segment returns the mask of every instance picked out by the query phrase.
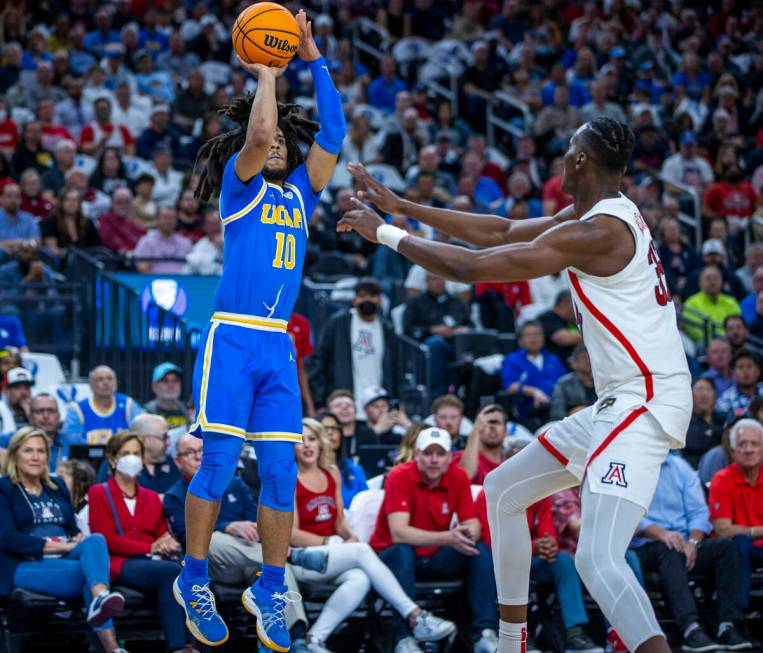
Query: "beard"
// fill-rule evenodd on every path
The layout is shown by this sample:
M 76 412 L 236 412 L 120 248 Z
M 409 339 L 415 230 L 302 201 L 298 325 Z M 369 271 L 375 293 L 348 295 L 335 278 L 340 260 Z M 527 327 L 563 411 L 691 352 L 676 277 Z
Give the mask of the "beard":
M 265 180 L 272 183 L 276 183 L 277 182 L 282 183 L 287 176 L 287 172 L 286 168 L 274 168 L 265 166 L 262 171 L 262 175 Z

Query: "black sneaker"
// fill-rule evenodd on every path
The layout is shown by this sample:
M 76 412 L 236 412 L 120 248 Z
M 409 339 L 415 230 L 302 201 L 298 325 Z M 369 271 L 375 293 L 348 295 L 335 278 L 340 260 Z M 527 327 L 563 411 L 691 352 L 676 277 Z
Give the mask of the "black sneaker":
M 744 637 L 735 626 L 729 626 L 718 635 L 717 642 L 721 650 L 731 651 L 746 650 L 752 649 L 754 646 L 752 641 Z
M 568 630 L 566 640 L 566 653 L 603 653 L 604 649 L 596 644 L 580 627 L 573 627 Z
M 685 638 L 682 647 L 682 651 L 698 653 L 724 650 L 705 633 L 698 627 L 692 630 Z

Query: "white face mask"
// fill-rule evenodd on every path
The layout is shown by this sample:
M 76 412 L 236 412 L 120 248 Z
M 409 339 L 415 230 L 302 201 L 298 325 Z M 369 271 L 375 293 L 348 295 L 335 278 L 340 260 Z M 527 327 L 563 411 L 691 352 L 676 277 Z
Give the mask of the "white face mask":
M 143 463 L 140 457 L 134 454 L 129 454 L 124 456 L 117 461 L 116 470 L 131 478 L 137 477 L 143 469 Z

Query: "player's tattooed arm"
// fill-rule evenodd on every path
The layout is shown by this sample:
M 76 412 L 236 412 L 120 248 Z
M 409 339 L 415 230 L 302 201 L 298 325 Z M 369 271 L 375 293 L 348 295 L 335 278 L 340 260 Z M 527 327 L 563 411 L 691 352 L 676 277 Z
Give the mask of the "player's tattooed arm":
M 531 279 L 562 271 L 568 267 L 575 267 L 595 276 L 608 276 L 619 272 L 631 259 L 635 250 L 635 242 L 627 225 L 618 219 L 608 216 L 597 216 L 584 222 L 575 221 L 558 224 L 530 242 L 505 245 L 479 250 L 474 250 L 407 235 L 398 242 L 397 251 L 426 270 L 449 279 L 469 283 L 484 281 L 504 282 Z M 370 241 L 377 242 L 377 228 L 385 223 L 376 212 L 354 199 L 356 208 L 343 216 L 338 225 L 340 231 L 354 230 Z
M 276 80 L 286 68 L 269 67 L 261 64 L 250 64 L 243 62 L 239 57 L 239 61 L 244 68 L 258 79 L 257 87 L 247 127 L 245 143 L 235 162 L 235 171 L 240 180 L 247 182 L 262 170 L 265 164 L 269 150 L 275 136 L 278 118 L 276 97 L 275 90 Z
M 553 216 L 518 220 L 513 220 L 494 215 L 464 212 L 418 204 L 400 197 L 371 176 L 361 163 L 350 163 L 348 167 L 349 172 L 367 188 L 358 192 L 359 197 L 372 203 L 385 213 L 405 216 L 422 222 L 445 234 L 476 246 L 484 248 L 498 246 L 510 243 L 530 241 L 549 229 L 561 223 L 575 218 L 574 206 L 570 205 Z

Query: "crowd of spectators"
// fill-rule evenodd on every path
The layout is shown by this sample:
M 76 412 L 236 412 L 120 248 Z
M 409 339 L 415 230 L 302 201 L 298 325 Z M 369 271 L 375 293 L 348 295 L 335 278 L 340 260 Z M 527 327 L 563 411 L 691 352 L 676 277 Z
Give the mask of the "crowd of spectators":
M 545 427 L 598 399 L 563 275 L 510 283 L 459 284 L 430 275 L 389 251 L 333 229 L 360 186 L 343 171 L 346 163 L 359 160 L 404 197 L 422 204 L 518 219 L 554 214 L 572 201 L 561 191 L 561 157 L 575 128 L 599 114 L 626 121 L 637 137 L 623 187 L 650 227 L 678 315 L 693 381 L 693 413 L 685 449 L 665 462 L 653 505 L 634 538 L 629 563 L 647 584 L 655 570 L 685 651 L 746 643 L 746 627 L 760 623 L 759 606 L 749 603 L 751 570 L 763 566 L 762 479 L 763 213 L 763 6 L 730 0 L 720 2 L 471 0 L 464 2 L 349 0 L 311 8 L 315 36 L 343 99 L 349 130 L 337 171 L 312 217 L 305 271 L 315 281 L 353 280 L 331 299 L 338 310 L 325 321 L 295 313 L 289 327 L 296 349 L 305 416 L 305 442 L 297 451 L 301 480 L 295 503 L 320 494 L 321 515 L 299 513 L 288 580 L 290 588 L 328 580 L 338 586 L 316 623 L 309 624 L 302 604 L 287 604 L 294 640 L 318 652 L 371 586 L 395 607 L 395 651 L 416 653 L 423 634 L 450 628 L 416 606 L 414 579 L 463 579 L 471 617 L 465 637 L 479 653 L 494 650 L 496 619 L 484 496 L 469 489 Z M 19 586 L 35 589 L 35 565 L 71 574 L 52 590 L 65 599 L 84 594 L 89 622 L 108 651 L 120 650 L 108 615 L 119 602 L 109 582 L 156 594 L 167 650 L 193 650 L 168 586 L 185 539 L 182 506 L 188 482 L 198 466 L 201 443 L 184 435 L 193 414 L 180 367 L 166 362 L 150 372 L 152 399 L 145 404 L 117 391 L 117 371 L 100 365 L 89 370 L 89 397 L 67 405 L 40 386 L 20 358 L 36 320 L 49 328 L 55 305 L 6 301 L 4 294 L 44 300 L 68 274 L 72 248 L 83 248 L 119 267 L 151 274 L 220 274 L 224 242 L 217 207 L 196 200 L 195 154 L 208 139 L 233 126 L 219 108 L 257 85 L 234 62 L 229 33 L 242 2 L 8 2 L 0 13 L 0 367 L 3 378 L 0 439 L 5 462 L 0 494 L 0 531 L 1 594 Z M 574 488 L 538 503 L 527 512 L 533 538 L 533 579 L 554 585 L 568 651 L 594 649 L 574 560 L 581 504 Z M 245 584 L 261 562 L 256 524 L 256 465 L 246 447 L 210 548 L 212 578 Z M 406 403 L 401 334 L 427 348 L 431 415 Z M 474 329 L 517 335 L 515 350 L 463 362 L 461 345 Z M 296 58 L 278 82 L 277 96 L 314 112 L 309 74 Z M 436 57 L 458 64 L 457 102 L 441 97 L 428 85 Z M 716 615 L 704 622 L 688 583 L 716 578 Z M 391 215 L 393 224 L 429 239 L 447 238 L 404 215 Z M 386 52 L 380 60 L 353 56 L 359 33 Z M 350 564 L 324 561 L 343 541 L 357 549 Z M 106 446 L 99 470 L 81 462 L 83 447 Z M 609 631 L 607 647 L 622 651 L 616 632 Z M 496 115 L 513 129 L 494 128 L 488 115 Z M 384 475 L 384 499 L 370 502 Z M 426 42 L 415 57 L 410 36 Z M 500 100 L 503 92 L 527 108 Z

